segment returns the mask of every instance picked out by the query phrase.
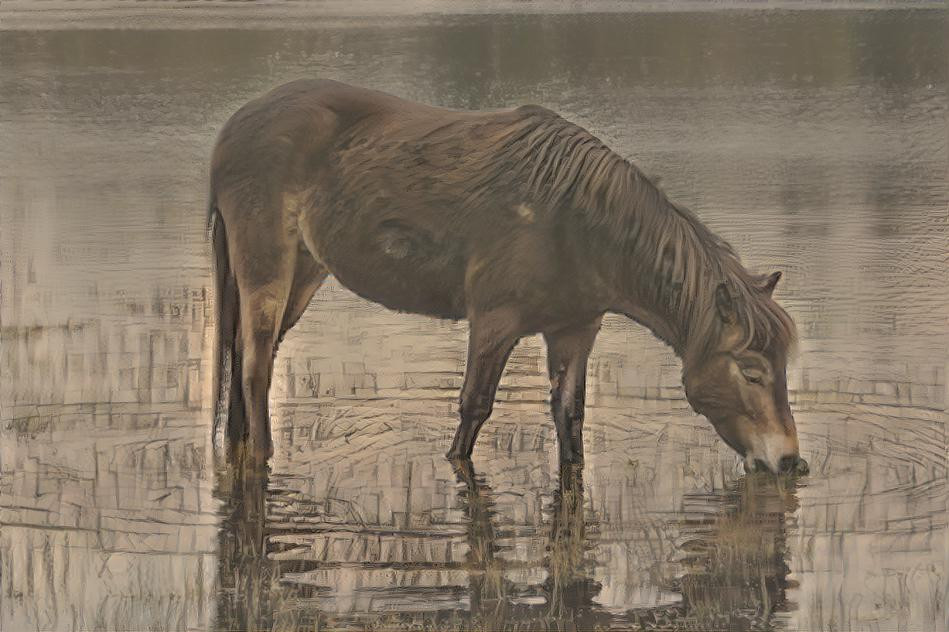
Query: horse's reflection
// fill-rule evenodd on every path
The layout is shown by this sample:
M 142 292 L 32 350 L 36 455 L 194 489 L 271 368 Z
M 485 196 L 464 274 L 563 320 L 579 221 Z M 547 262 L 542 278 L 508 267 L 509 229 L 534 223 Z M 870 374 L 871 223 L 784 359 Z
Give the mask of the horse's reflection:
M 507 616 L 507 590 L 503 578 L 503 571 L 496 557 L 497 541 L 493 519 L 493 493 L 482 477 L 477 475 L 470 460 L 461 460 L 453 463 L 457 479 L 461 486 L 459 496 L 466 514 L 468 550 L 466 564 L 469 570 L 469 596 L 471 613 L 485 621 L 502 623 Z
M 680 522 L 679 555 L 684 558 L 682 575 L 665 580 L 663 589 L 680 593 L 683 599 L 676 605 L 607 611 L 595 600 L 602 587 L 594 578 L 589 533 L 592 523 L 584 509 L 583 466 L 561 464 L 558 487 L 554 495 L 543 567 L 547 574 L 535 603 L 518 600 L 520 588 L 502 578 L 506 565 L 498 554 L 497 528 L 492 523 L 493 493 L 468 463 L 455 469 L 463 488 L 462 498 L 470 524 L 468 533 L 472 624 L 475 629 L 506 629 L 523 626 L 532 629 L 589 629 L 627 625 L 676 629 L 773 629 L 781 625 L 777 614 L 789 610 L 786 550 L 788 517 L 798 506 L 795 480 L 758 475 L 738 480 L 721 493 L 688 495 L 687 503 L 698 503 L 706 512 L 702 518 L 687 516 Z M 708 514 L 709 505 L 717 510 Z
M 218 590 L 216 625 L 217 629 L 244 630 L 271 629 L 273 620 L 270 591 L 275 571 L 267 556 L 267 498 L 270 469 L 265 465 L 257 465 L 239 460 L 218 466 L 215 494 L 221 502 L 221 525 L 219 533 Z
M 599 611 L 593 600 L 602 587 L 592 579 L 592 561 L 587 557 L 586 520 L 584 509 L 584 492 L 581 464 L 561 464 L 559 485 L 554 498 L 545 565 L 548 575 L 544 585 L 548 616 L 558 620 L 592 624 L 606 614 Z
M 788 580 L 787 549 L 787 519 L 797 508 L 796 480 L 789 478 L 776 479 L 768 475 L 754 475 L 738 480 L 721 493 L 693 495 L 686 501 L 719 506 L 715 514 L 704 518 L 687 518 L 681 522 L 681 548 L 685 553 L 687 570 L 676 584 L 682 596 L 681 614 L 700 626 L 727 629 L 774 629 L 782 624 L 779 614 L 791 609 L 786 590 L 794 584 Z
M 581 464 L 561 463 L 558 487 L 555 491 L 543 565 L 547 576 L 540 588 L 540 595 L 523 594 L 524 587 L 518 587 L 503 577 L 505 569 L 513 567 L 497 556 L 499 548 L 497 532 L 493 522 L 493 493 L 482 477 L 476 474 L 470 461 L 455 463 L 456 475 L 462 486 L 461 497 L 468 521 L 470 612 L 472 626 L 476 629 L 495 630 L 523 627 L 533 629 L 589 628 L 610 617 L 592 601 L 601 587 L 592 579 L 592 562 L 587 558 L 586 520 Z
M 797 505 L 794 484 L 759 475 L 741 479 L 722 493 L 686 495 L 684 518 L 670 522 L 677 532 L 675 557 L 680 560 L 676 577 L 655 578 L 663 591 L 680 593 L 681 601 L 674 605 L 626 609 L 614 600 L 608 610 L 597 601 L 602 587 L 594 578 L 593 532 L 600 530 L 585 507 L 582 465 L 562 463 L 543 537 L 544 553 L 525 560 L 510 555 L 507 548 L 524 527 L 512 527 L 495 520 L 496 495 L 468 460 L 454 463 L 468 547 L 464 562 L 412 561 L 414 567 L 435 570 L 465 569 L 467 584 L 459 587 L 468 600 L 412 611 L 321 612 L 317 602 L 333 598 L 334 587 L 281 581 L 282 572 L 333 567 L 334 562 L 302 557 L 296 561 L 277 562 L 267 556 L 276 546 L 268 538 L 268 468 L 237 462 L 218 468 L 216 487 L 222 513 L 219 540 L 218 591 L 216 625 L 220 629 L 312 629 L 311 622 L 347 623 L 375 621 L 387 628 L 424 627 L 484 630 L 521 629 L 591 629 L 613 627 L 657 627 L 665 629 L 772 629 L 781 625 L 777 614 L 787 609 L 786 521 Z M 378 568 L 379 560 L 353 560 L 355 568 Z M 603 528 L 631 533 L 631 525 L 607 525 Z

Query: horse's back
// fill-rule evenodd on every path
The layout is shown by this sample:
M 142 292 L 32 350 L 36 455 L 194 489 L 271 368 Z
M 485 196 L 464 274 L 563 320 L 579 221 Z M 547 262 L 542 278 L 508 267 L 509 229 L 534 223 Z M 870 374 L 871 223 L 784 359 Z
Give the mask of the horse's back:
M 365 135 L 381 134 L 411 136 L 413 126 L 418 134 L 424 134 L 427 127 L 454 121 L 470 120 L 500 114 L 445 109 L 411 101 L 380 91 L 354 86 L 328 79 L 300 79 L 279 86 L 239 108 L 223 126 L 214 149 L 211 172 L 212 189 L 263 179 L 278 179 L 284 184 L 304 180 L 330 157 L 341 134 L 357 129 Z
M 550 287 L 563 287 L 564 258 L 554 214 L 534 203 L 519 174 L 528 166 L 513 163 L 504 146 L 525 141 L 536 122 L 557 115 L 536 105 L 491 112 L 449 110 L 411 102 L 388 94 L 327 80 L 302 80 L 283 85 L 242 107 L 224 127 L 215 157 L 215 176 L 230 208 L 222 210 L 227 226 L 245 234 L 245 247 L 255 250 L 257 261 L 276 256 L 273 240 L 301 239 L 315 259 L 355 293 L 393 309 L 449 318 L 462 318 L 471 310 L 470 299 L 485 303 L 519 300 L 538 304 L 533 312 L 554 308 Z M 252 208 L 262 198 L 267 209 Z

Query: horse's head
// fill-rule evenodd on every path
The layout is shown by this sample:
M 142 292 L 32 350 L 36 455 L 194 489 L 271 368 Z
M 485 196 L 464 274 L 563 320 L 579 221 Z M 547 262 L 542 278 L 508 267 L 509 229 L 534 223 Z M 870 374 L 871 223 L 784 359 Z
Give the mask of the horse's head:
M 793 332 L 789 317 L 773 301 L 771 293 L 781 274 L 776 273 L 760 279 L 743 295 L 733 293 L 724 282 L 716 288 L 707 340 L 703 341 L 702 351 L 685 357 L 683 377 L 687 398 L 694 409 L 708 418 L 724 441 L 744 458 L 746 470 L 766 469 L 774 473 L 806 473 L 808 464 L 800 457 L 795 423 L 788 401 L 786 374 L 787 355 Z M 755 321 L 759 328 L 767 329 L 767 334 L 755 330 Z

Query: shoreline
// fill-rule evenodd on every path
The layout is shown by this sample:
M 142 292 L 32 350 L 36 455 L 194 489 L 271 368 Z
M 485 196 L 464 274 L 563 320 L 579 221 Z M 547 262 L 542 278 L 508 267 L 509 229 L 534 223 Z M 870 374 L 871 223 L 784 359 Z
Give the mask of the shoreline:
M 866 0 L 823 2 L 815 0 L 740 0 L 659 2 L 655 0 L 591 0 L 583 3 L 572 0 L 553 0 L 542 2 L 522 0 L 491 0 L 487 2 L 464 2 L 452 0 L 419 0 L 403 3 L 387 2 L 383 0 L 262 0 L 236 3 L 226 0 L 184 0 L 173 2 L 166 0 L 5 0 L 0 6 L 0 31 L 35 30 L 128 29 L 136 30 L 273 29 L 305 30 L 315 28 L 368 25 L 379 19 L 414 22 L 459 17 L 488 16 L 529 16 L 668 13 L 704 13 L 724 11 L 839 11 L 946 10 L 946 3 L 929 0 L 900 0 L 873 2 Z

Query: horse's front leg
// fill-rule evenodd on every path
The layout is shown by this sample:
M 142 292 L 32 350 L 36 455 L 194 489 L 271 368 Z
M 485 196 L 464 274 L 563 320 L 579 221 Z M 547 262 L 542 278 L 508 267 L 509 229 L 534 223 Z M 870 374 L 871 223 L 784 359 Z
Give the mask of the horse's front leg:
M 451 447 L 446 456 L 450 459 L 465 459 L 470 458 L 479 430 L 491 414 L 499 381 L 510 353 L 520 337 L 518 328 L 519 320 L 516 311 L 502 308 L 471 316 L 467 364 L 463 386 L 459 402 L 460 422 Z
M 551 409 L 559 440 L 560 459 L 562 463 L 583 462 L 583 449 L 582 428 L 584 419 L 586 370 L 588 357 L 600 327 L 601 317 L 589 322 L 543 334 L 548 350 L 548 371 L 551 384 Z

